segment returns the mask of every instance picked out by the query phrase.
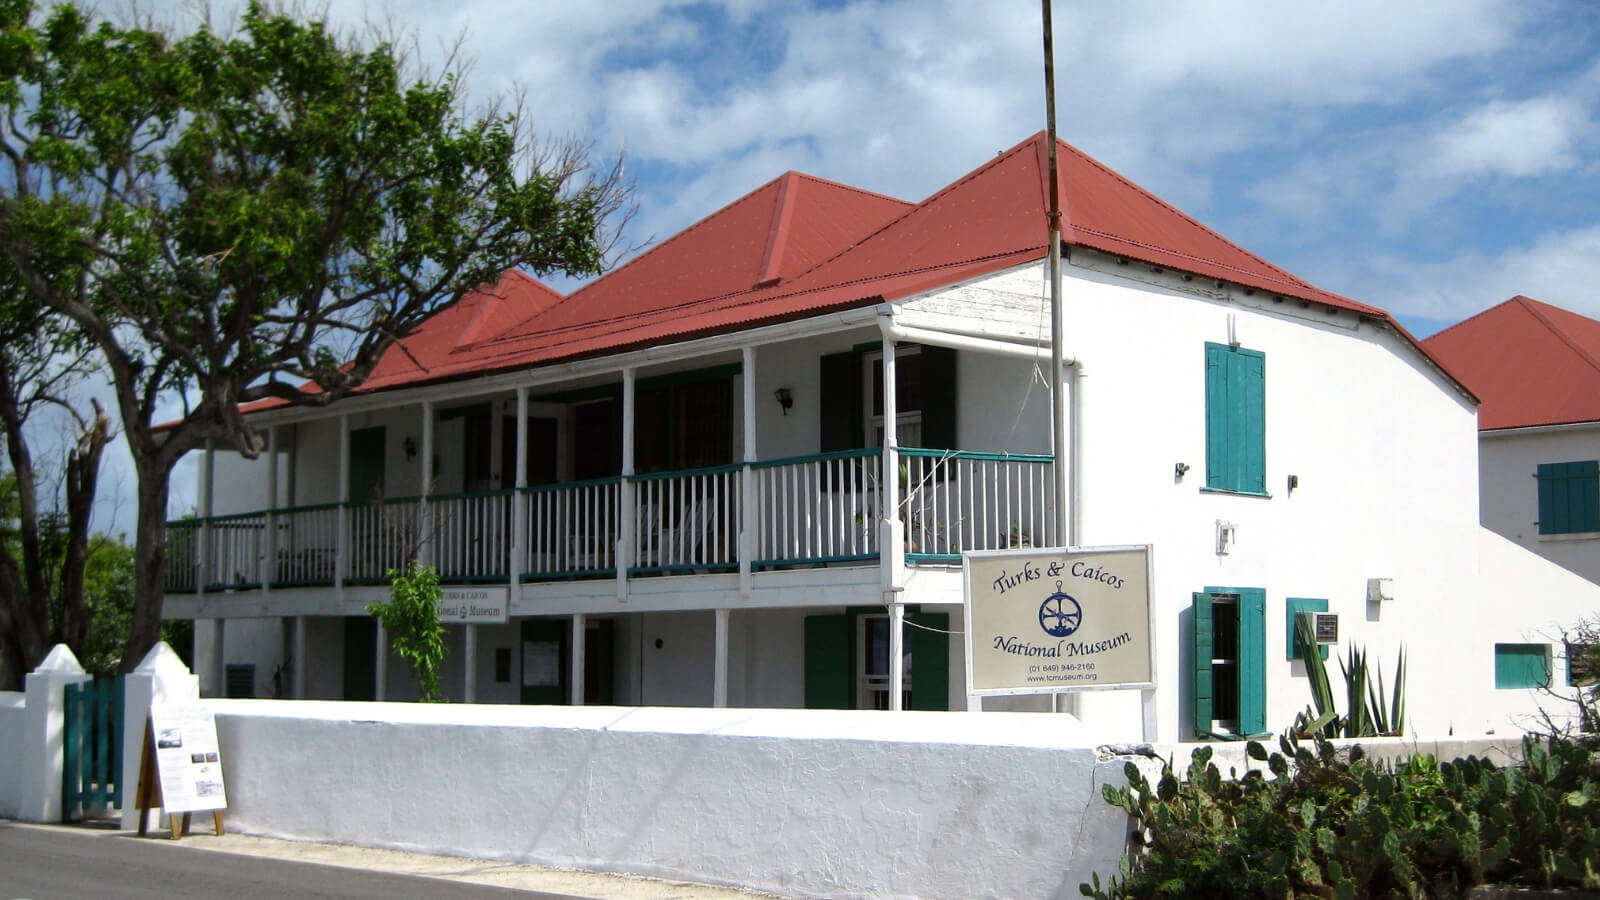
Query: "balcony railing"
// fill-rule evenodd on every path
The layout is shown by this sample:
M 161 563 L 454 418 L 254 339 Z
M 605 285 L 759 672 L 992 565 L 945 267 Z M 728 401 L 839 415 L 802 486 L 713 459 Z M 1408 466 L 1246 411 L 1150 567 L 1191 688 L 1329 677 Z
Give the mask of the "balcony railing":
M 431 560 L 447 583 L 509 581 L 514 569 L 524 581 L 616 576 L 625 546 L 631 547 L 627 576 L 739 570 L 741 531 L 749 537 L 750 569 L 858 563 L 878 560 L 883 471 L 881 450 L 871 448 L 701 469 L 495 491 L 390 499 L 374 504 L 327 504 L 172 522 L 167 527 L 167 587 L 174 592 L 316 585 L 382 583 L 411 558 Z M 1050 456 L 901 449 L 898 475 L 908 563 L 958 563 L 962 551 L 1051 544 Z M 627 498 L 633 513 L 624 534 L 622 509 Z

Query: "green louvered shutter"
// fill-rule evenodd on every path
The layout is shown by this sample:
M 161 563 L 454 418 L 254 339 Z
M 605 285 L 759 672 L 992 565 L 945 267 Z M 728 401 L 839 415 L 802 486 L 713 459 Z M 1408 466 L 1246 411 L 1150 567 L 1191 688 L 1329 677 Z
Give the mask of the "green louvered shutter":
M 1266 712 L 1265 591 L 1261 589 L 1239 589 L 1239 599 L 1239 734 L 1244 735 L 1257 735 L 1266 732 Z
M 1600 461 L 1589 460 L 1572 462 L 1540 464 L 1537 470 L 1539 518 L 1539 530 L 1541 534 L 1562 534 L 1600 531 Z
M 852 665 L 849 656 L 850 618 L 843 614 L 806 616 L 804 626 L 804 702 L 807 709 L 848 709 L 852 707 Z
M 1230 488 L 1228 477 L 1232 462 L 1228 437 L 1227 382 L 1228 365 L 1225 346 L 1207 343 L 1205 347 L 1206 357 L 1206 487 L 1216 489 Z
M 1233 401 L 1234 435 L 1236 440 L 1235 455 L 1238 479 L 1235 490 L 1265 493 L 1264 436 L 1264 356 L 1259 352 L 1237 349 L 1231 354 L 1230 397 Z
M 1193 694 L 1192 698 L 1193 722 L 1196 735 L 1202 737 L 1210 736 L 1213 718 L 1212 628 L 1212 606 L 1210 594 L 1205 593 L 1194 593 L 1192 607 Z
M 908 613 L 907 620 L 913 627 L 908 628 L 910 649 L 912 654 L 912 676 L 911 709 L 944 711 L 949 709 L 949 617 L 947 613 Z
M 1258 351 L 1206 343 L 1206 488 L 1265 494 L 1264 431 L 1264 355 Z

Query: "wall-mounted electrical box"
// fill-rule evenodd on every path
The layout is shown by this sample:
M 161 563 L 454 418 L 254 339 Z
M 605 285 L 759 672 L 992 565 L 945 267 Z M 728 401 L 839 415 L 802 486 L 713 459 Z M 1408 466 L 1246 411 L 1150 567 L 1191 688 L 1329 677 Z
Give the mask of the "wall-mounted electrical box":
M 1369 603 L 1391 602 L 1394 598 L 1394 578 L 1368 578 L 1367 583 L 1367 598 Z

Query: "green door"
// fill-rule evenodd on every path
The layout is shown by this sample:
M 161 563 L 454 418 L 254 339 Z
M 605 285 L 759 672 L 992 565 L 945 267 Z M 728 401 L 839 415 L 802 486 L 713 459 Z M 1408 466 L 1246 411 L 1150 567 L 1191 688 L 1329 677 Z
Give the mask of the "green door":
M 366 504 L 382 497 L 385 477 L 385 429 L 381 426 L 351 431 L 349 446 L 349 495 L 346 500 L 353 503 Z
M 377 638 L 376 621 L 369 616 L 345 617 L 344 624 L 344 677 L 343 698 L 349 700 L 374 700 L 376 695 L 376 642 Z

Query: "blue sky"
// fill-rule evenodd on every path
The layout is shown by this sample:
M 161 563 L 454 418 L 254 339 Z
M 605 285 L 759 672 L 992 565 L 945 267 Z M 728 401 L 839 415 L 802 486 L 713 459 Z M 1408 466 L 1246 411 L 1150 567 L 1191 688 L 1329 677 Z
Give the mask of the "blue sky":
M 1328 290 L 1384 307 L 1421 337 L 1520 293 L 1600 318 L 1600 11 L 1594 4 L 1548 0 L 1348 0 L 1335 4 L 1288 4 L 1271 0 L 1202 2 L 1055 3 L 1059 135 L 1248 249 Z M 583 135 L 602 156 L 622 150 L 638 186 L 639 213 L 624 238 L 631 245 L 666 237 L 789 168 L 916 201 L 1044 126 L 1040 7 L 1034 0 L 937 0 L 512 2 L 508 0 L 331 0 L 328 19 L 353 26 L 373 16 L 413 30 L 422 59 L 436 61 L 458 35 L 474 62 L 466 83 L 478 99 L 524 87 L 536 127 L 547 135 Z M 178 22 L 193 21 L 189 3 L 153 7 Z

